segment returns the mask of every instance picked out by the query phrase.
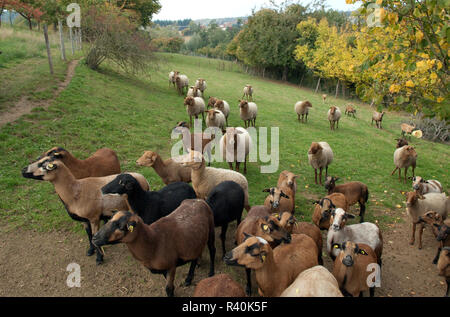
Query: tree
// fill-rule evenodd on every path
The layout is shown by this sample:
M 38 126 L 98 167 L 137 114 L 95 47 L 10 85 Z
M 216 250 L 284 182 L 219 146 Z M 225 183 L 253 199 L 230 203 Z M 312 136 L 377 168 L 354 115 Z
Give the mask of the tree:
M 131 20 L 144 27 L 148 26 L 150 23 L 153 15 L 157 13 L 161 8 L 159 0 L 116 0 L 107 2 L 114 2 L 117 7 L 122 13 L 126 13 Z

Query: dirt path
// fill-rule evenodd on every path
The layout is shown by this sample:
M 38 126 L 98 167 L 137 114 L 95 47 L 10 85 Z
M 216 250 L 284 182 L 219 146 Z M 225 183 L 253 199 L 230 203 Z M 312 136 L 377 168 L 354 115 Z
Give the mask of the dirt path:
M 132 258 L 125 245 L 121 244 L 107 247 L 104 265 L 96 266 L 94 257 L 85 256 L 87 245 L 86 237 L 77 233 L 63 232 L 40 233 L 32 231 L 17 230 L 6 233 L 0 227 L 0 271 L 2 275 L 0 279 L 0 296 L 153 296 L 165 296 L 164 286 L 166 280 L 160 275 L 153 275 Z M 390 230 L 383 233 L 384 239 L 382 283 L 375 296 L 391 296 L 395 297 L 416 296 L 442 297 L 445 292 L 444 279 L 438 276 L 436 266 L 431 263 L 436 251 L 436 243 L 428 227 L 423 234 L 423 250 L 418 250 L 417 245 L 409 246 L 410 223 L 406 221 L 393 226 Z M 245 285 L 245 277 L 243 268 L 225 266 L 221 258 L 221 252 L 218 250 L 216 257 L 216 273 L 224 272 L 232 275 L 234 279 Z M 191 296 L 195 286 L 185 287 L 181 285 L 188 272 L 188 264 L 177 269 L 175 295 L 184 297 Z M 66 283 L 69 273 L 66 269 L 70 263 L 79 263 L 81 270 L 81 288 L 69 288 Z M 209 260 L 206 250 L 202 257 L 200 266 L 196 271 L 193 285 L 207 276 Z M 227 237 L 227 251 L 234 247 L 232 242 L 236 225 L 231 225 Z M 332 264 L 329 258 L 325 257 L 325 266 L 331 270 Z M 219 229 L 216 229 L 216 246 L 220 246 Z
M 59 94 L 67 87 L 75 73 L 75 69 L 79 61 L 80 60 L 73 60 L 69 62 L 66 76 L 64 81 L 60 82 L 57 89 L 54 92 L 52 98 L 44 100 L 37 101 L 33 101 L 29 100 L 29 96 L 22 96 L 20 100 L 12 107 L 6 111 L 0 114 L 0 127 L 8 123 L 15 121 L 23 115 L 27 114 L 31 112 L 33 108 L 38 107 L 43 107 L 45 108 L 50 105 Z

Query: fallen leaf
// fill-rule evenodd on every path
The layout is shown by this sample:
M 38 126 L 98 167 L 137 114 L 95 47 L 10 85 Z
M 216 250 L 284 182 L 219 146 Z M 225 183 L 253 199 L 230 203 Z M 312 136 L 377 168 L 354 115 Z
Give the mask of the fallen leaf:
M 398 204 L 397 203 L 396 208 L 401 209 L 402 207 L 402 206 Z

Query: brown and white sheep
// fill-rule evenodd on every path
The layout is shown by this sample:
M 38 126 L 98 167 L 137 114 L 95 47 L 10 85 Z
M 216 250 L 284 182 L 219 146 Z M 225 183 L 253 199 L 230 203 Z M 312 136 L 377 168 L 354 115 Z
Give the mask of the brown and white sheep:
M 219 128 L 221 131 L 225 131 L 226 125 L 226 120 L 225 115 L 219 110 L 215 109 L 211 109 L 207 111 L 206 112 L 206 125 L 208 128 L 215 127 Z
M 371 124 L 372 126 L 374 121 L 375 123 L 377 128 L 382 129 L 382 123 L 383 117 L 385 114 L 385 112 L 384 111 L 380 113 L 376 111 L 375 111 L 372 116 L 372 119 Z
M 244 122 L 244 127 L 246 128 L 251 126 L 255 127 L 256 123 L 257 114 L 258 110 L 257 106 L 254 102 L 250 102 L 243 100 L 239 100 L 240 104 L 239 103 L 240 111 L 240 117 Z
M 328 121 L 330 122 L 330 129 L 332 130 L 336 130 L 334 129 L 339 128 L 339 121 L 341 117 L 341 112 L 339 107 L 333 106 L 331 106 L 327 114 Z
M 356 109 L 351 105 L 347 105 L 346 107 L 345 114 L 348 116 L 352 115 L 352 116 L 356 118 L 355 113 L 356 115 Z
M 196 120 L 201 113 L 203 121 L 204 123 L 205 119 L 204 114 L 205 108 L 205 104 L 203 99 L 199 97 L 186 97 L 184 101 L 184 105 L 186 106 L 186 111 L 190 118 L 190 124 L 192 127 L 192 117 L 195 117 Z
M 205 80 L 206 79 L 200 78 L 196 80 L 195 87 L 199 89 L 201 92 L 203 94 L 207 87 L 207 84 Z
M 216 99 L 216 101 L 213 106 L 216 109 L 222 111 L 222 113 L 224 114 L 226 121 L 227 126 L 228 124 L 228 119 L 230 111 L 230 107 L 228 103 L 224 100 Z
M 253 100 L 253 87 L 250 85 L 246 85 L 243 90 L 243 94 L 242 98 L 246 97 L 248 101 L 249 99 Z
M 399 180 L 401 183 L 401 169 L 403 168 L 405 169 L 404 176 L 404 183 L 406 183 L 407 175 L 407 171 L 410 166 L 412 167 L 412 173 L 414 178 L 415 174 L 416 162 L 418 154 L 412 146 L 407 145 L 402 147 L 395 150 L 394 155 L 394 161 L 395 169 L 392 171 L 391 176 L 395 173 L 398 168 L 399 174 Z
M 325 167 L 326 173 L 325 177 L 327 177 L 328 167 L 333 161 L 333 152 L 331 148 L 327 142 L 312 142 L 308 152 L 308 158 L 310 165 L 314 168 L 315 174 L 315 183 L 318 184 L 317 179 L 317 171 L 319 168 L 320 172 L 319 178 L 320 184 L 322 186 L 322 171 Z
M 415 192 L 416 191 L 419 195 L 423 195 L 429 193 L 443 193 L 443 189 L 442 185 L 439 181 L 435 180 L 426 180 L 419 176 L 415 176 L 417 177 L 412 177 L 412 186 Z
M 250 151 L 253 143 L 250 135 L 246 129 L 239 127 L 235 128 L 231 127 L 228 127 L 225 134 L 221 138 L 219 142 L 221 155 L 225 162 L 228 162 L 230 169 L 233 170 L 233 163 L 235 163 L 236 171 L 239 172 L 240 163 L 244 162 L 244 174 L 248 173 L 247 172 L 247 162 Z
M 307 101 L 300 101 L 296 103 L 294 107 L 295 111 L 296 112 L 298 117 L 298 121 L 304 122 L 304 118 L 306 123 L 308 119 L 309 109 L 310 108 L 312 108 L 312 106 L 311 102 Z
M 330 226 L 330 220 L 332 211 L 337 208 L 341 208 L 344 210 L 348 210 L 349 206 L 348 202 L 344 194 L 340 193 L 332 193 L 315 202 L 315 208 L 312 216 L 312 220 L 315 225 L 321 230 L 328 230 Z
M 189 80 L 187 76 L 185 75 L 178 75 L 175 77 L 175 81 L 178 93 L 180 94 L 178 95 L 184 95 L 184 90 L 186 87 L 186 93 L 189 87 Z

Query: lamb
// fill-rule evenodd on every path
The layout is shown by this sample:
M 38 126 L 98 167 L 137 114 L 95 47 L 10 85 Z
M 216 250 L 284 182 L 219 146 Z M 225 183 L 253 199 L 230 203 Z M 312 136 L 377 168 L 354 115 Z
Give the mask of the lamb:
M 279 214 L 272 214 L 271 217 L 276 217 L 279 221 L 281 227 L 285 229 L 288 233 L 293 234 L 304 234 L 312 238 L 316 244 L 318 249 L 318 263 L 323 266 L 322 253 L 323 241 L 320 229 L 316 225 L 312 223 L 304 222 L 297 222 L 297 219 L 289 212 L 283 212 Z
M 190 124 L 192 127 L 192 118 L 194 115 L 197 120 L 199 118 L 197 117 L 201 114 L 203 119 L 203 123 L 205 121 L 204 114 L 205 108 L 205 104 L 203 99 L 199 97 L 186 97 L 184 101 L 184 105 L 186 106 L 186 110 L 188 114 L 190 117 Z
M 339 180 L 339 177 L 327 177 L 325 184 L 325 188 L 328 192 L 328 195 L 335 193 L 340 193 L 344 194 L 347 200 L 349 207 L 357 203 L 358 203 L 360 207 L 360 223 L 364 222 L 364 217 L 366 208 L 365 204 L 367 203 L 369 197 L 369 193 L 367 185 L 361 182 L 356 181 L 338 185 L 334 184 Z M 343 210 L 348 210 L 347 208 Z
M 226 119 L 224 114 L 219 110 L 215 109 L 212 109 L 207 111 L 206 121 L 206 125 L 208 128 L 213 127 L 217 127 L 219 128 L 223 131 L 225 131 L 226 125 Z
M 243 190 L 240 185 L 232 181 L 225 181 L 216 186 L 211 192 L 206 199 L 207 202 L 214 214 L 214 221 L 215 227 L 221 226 L 221 230 L 220 239 L 221 237 L 223 256 L 226 252 L 225 245 L 227 228 L 229 223 L 236 220 L 238 227 L 241 222 L 242 213 L 244 206 L 244 201 L 245 195 Z
M 103 196 L 101 193 L 101 187 L 113 180 L 118 175 L 113 175 L 101 177 L 90 177 L 77 180 L 69 169 L 65 165 L 62 161 L 55 159 L 48 158 L 41 162 L 38 168 L 34 170 L 31 174 L 24 175 L 24 177 L 39 180 L 43 180 L 51 182 L 69 215 L 73 220 L 82 222 L 85 228 L 90 246 L 87 252 L 87 256 L 91 256 L 97 251 L 96 263 L 99 264 L 103 263 L 103 254 L 101 250 L 95 247 L 92 243 L 92 235 L 98 231 L 101 220 L 106 220 L 112 216 L 112 211 L 118 209 L 127 210 L 128 206 L 124 198 L 116 196 Z M 149 185 L 145 177 L 140 174 L 134 173 L 129 174 L 137 179 L 144 190 L 149 190 Z
M 184 156 L 182 163 L 184 165 L 192 168 L 191 176 L 192 184 L 198 198 L 205 199 L 215 187 L 224 181 L 233 181 L 239 184 L 244 191 L 245 196 L 244 203 L 244 207 L 248 212 L 250 209 L 248 191 L 248 183 L 246 177 L 239 173 L 234 171 L 224 169 L 208 167 L 205 166 L 205 161 L 203 156 L 200 152 L 192 151 Z
M 450 247 L 445 247 L 441 252 L 437 266 L 439 271 L 439 276 L 442 276 L 446 278 L 447 289 L 445 297 L 449 297 L 450 291 Z
M 291 196 L 293 201 L 294 202 L 295 202 L 295 196 L 297 189 L 297 182 L 296 180 L 299 176 L 293 173 L 286 170 L 285 170 L 280 173 L 279 178 L 277 183 L 277 187 L 282 188 L 285 192 L 287 194 Z M 294 212 L 295 210 L 295 205 L 294 203 L 293 209 Z
M 450 200 L 445 193 L 430 193 L 423 195 L 423 198 L 420 198 L 419 194 L 415 192 L 408 192 L 406 195 L 406 210 L 408 215 L 411 219 L 412 223 L 412 233 L 410 242 L 410 245 L 413 245 L 415 241 L 415 233 L 417 224 L 420 224 L 419 235 L 419 249 L 423 248 L 422 247 L 422 235 L 424 227 L 423 223 L 419 223 L 419 217 L 423 215 L 429 211 L 434 211 L 442 216 L 442 219 L 445 220 L 450 210 Z
M 363 292 L 369 290 L 370 294 L 370 298 L 374 296 L 375 286 L 368 286 L 368 280 L 373 270 L 369 269 L 371 265 L 376 266 L 377 262 L 377 256 L 370 246 L 362 243 L 356 243 L 351 241 L 347 241 L 342 243 L 334 243 L 332 248 L 340 251 L 336 259 L 335 259 L 332 273 L 338 282 L 340 287 L 343 292 L 354 297 L 358 296 L 363 297 Z
M 181 202 L 187 199 L 192 199 L 196 198 L 194 190 L 187 183 L 179 182 L 170 184 L 158 191 L 144 191 L 137 180 L 132 175 L 126 174 L 121 174 L 100 189 L 105 196 L 109 194 L 123 196 L 129 207 L 127 209 L 138 214 L 145 224 L 150 224 L 163 217 L 168 215 L 180 206 Z
M 304 234 L 292 235 L 292 241 L 288 244 L 283 244 L 273 249 L 265 239 L 255 236 L 247 235 L 244 241 L 225 256 L 225 264 L 232 265 L 244 266 L 255 271 L 256 280 L 258 285 L 258 292 L 260 296 L 271 297 L 275 297 L 280 296 L 285 289 L 294 282 L 298 275 L 305 270 L 317 265 L 317 248 L 313 240 Z
M 240 284 L 236 282 L 227 274 L 219 274 L 202 280 L 197 284 L 192 297 L 231 297 L 235 298 L 240 297 L 246 297 L 245 292 Z
M 424 216 L 419 216 L 419 222 L 427 224 L 431 226 L 432 231 L 439 243 L 437 253 L 432 263 L 436 265 L 441 251 L 443 247 L 448 246 L 450 247 L 450 219 L 446 219 L 447 221 L 447 225 L 443 220 L 442 216 L 434 211 L 430 211 L 423 215 Z
M 253 96 L 253 87 L 250 85 L 246 85 L 243 90 L 243 94 L 242 98 L 246 97 L 248 101 L 249 99 L 253 100 L 252 94 Z
M 339 129 L 339 121 L 341 117 L 341 112 L 339 107 L 333 106 L 331 106 L 327 114 L 328 121 L 330 122 L 330 128 L 331 130 L 335 130 L 335 124 L 337 129 L 338 127 Z
M 406 183 L 407 171 L 410 166 L 412 167 L 412 173 L 414 178 L 414 174 L 416 166 L 417 154 L 416 150 L 411 146 L 407 145 L 402 147 L 395 150 L 394 155 L 394 161 L 395 169 L 392 171 L 391 176 L 395 173 L 398 168 L 399 174 L 399 180 L 401 183 L 401 169 L 403 168 L 405 169 L 404 178 L 404 183 Z
M 299 176 L 291 172 L 285 170 L 280 173 L 277 185 L 277 187 L 269 188 L 262 191 L 270 193 L 263 204 L 267 206 L 274 212 L 290 211 L 293 215 L 295 212 L 295 195 L 297 188 L 296 178 Z
M 375 123 L 377 128 L 382 129 L 382 123 L 383 117 L 385 114 L 385 112 L 384 111 L 380 113 L 376 111 L 373 114 L 371 124 L 372 126 L 374 121 Z
M 327 142 L 312 142 L 312 143 L 308 152 L 308 158 L 310 165 L 314 168 L 315 174 L 315 183 L 318 184 L 317 179 L 317 169 L 321 170 L 320 171 L 319 179 L 320 181 L 320 185 L 322 185 L 322 171 L 324 167 L 326 171 L 325 177 L 327 177 L 328 167 L 333 161 L 333 152 L 331 148 Z
M 216 100 L 216 102 L 214 104 L 214 108 L 216 108 L 218 110 L 223 111 L 221 112 L 225 115 L 226 121 L 227 126 L 228 124 L 228 119 L 230 111 L 230 107 L 228 103 L 224 100 Z
M 140 166 L 152 167 L 155 171 L 161 178 L 166 185 L 177 182 L 182 182 L 191 183 L 191 169 L 183 166 L 171 158 L 163 161 L 159 154 L 155 152 L 149 151 L 145 151 L 143 155 L 135 162 Z
M 401 124 L 401 128 L 402 132 L 401 133 L 402 137 L 409 134 L 411 138 L 411 136 L 412 132 L 416 129 L 415 125 L 412 126 L 408 124 L 404 123 Z
M 394 139 L 397 141 L 396 147 L 397 149 L 409 144 L 406 139 L 402 138 L 398 139 Z
M 84 160 L 77 159 L 67 150 L 61 147 L 53 147 L 38 158 L 35 162 L 31 163 L 29 166 L 21 171 L 24 177 L 32 178 L 33 172 L 45 161 L 49 159 L 57 159 L 63 162 L 68 169 L 69 169 L 76 179 L 81 179 L 89 177 L 98 177 L 107 176 L 121 173 L 120 163 L 116 153 L 112 149 L 104 148 L 98 150 L 88 158 Z
M 356 110 L 353 106 L 349 105 L 346 106 L 345 114 L 348 116 L 352 115 L 355 119 L 356 118 L 355 113 L 356 115 Z
M 315 225 L 321 230 L 328 230 L 330 226 L 330 218 L 332 211 L 337 208 L 341 208 L 348 211 L 349 206 L 348 202 L 344 194 L 340 193 L 334 193 L 324 197 L 320 200 L 314 202 L 316 205 L 313 213 L 312 220 Z
M 231 170 L 233 170 L 233 164 L 235 161 L 236 171 L 239 172 L 240 163 L 244 161 L 244 174 L 248 173 L 247 172 L 247 161 L 252 145 L 252 140 L 248 131 L 241 127 L 234 128 L 230 127 L 226 129 L 226 133 L 222 136 L 219 143 L 220 147 L 220 152 L 223 159 L 228 163 Z
M 197 80 L 195 84 L 195 87 L 198 88 L 201 92 L 203 94 L 207 87 L 207 84 L 205 80 L 201 78 L 197 79 Z
M 304 271 L 300 273 L 292 284 L 281 293 L 280 297 L 343 297 L 336 279 L 325 267 L 318 265 Z
M 198 97 L 202 98 L 203 96 L 203 95 L 200 89 L 194 86 L 192 86 L 188 89 L 187 96 L 188 97 Z
M 239 103 L 240 111 L 240 118 L 244 121 L 245 127 L 246 128 L 251 126 L 255 127 L 256 123 L 257 111 L 257 106 L 255 103 L 246 101 L 244 100 L 239 100 L 240 104 Z
M 282 228 L 278 219 L 274 219 L 271 217 L 271 209 L 264 206 L 253 206 L 248 213 L 242 222 L 241 222 L 236 230 L 235 240 L 238 245 L 244 242 L 247 234 L 255 235 L 264 239 L 274 248 L 282 242 L 287 242 L 288 244 L 291 240 L 291 235 L 286 230 Z M 246 268 L 247 283 L 246 292 L 250 297 L 251 294 L 251 272 L 250 268 Z
M 367 222 L 346 226 L 347 219 L 354 218 L 354 216 L 345 212 L 342 208 L 338 208 L 331 213 L 330 226 L 327 236 L 327 251 L 332 259 L 335 260 L 338 255 L 339 251 L 332 247 L 336 243 L 341 244 L 347 241 L 352 241 L 359 244 L 362 243 L 369 245 L 374 251 L 377 257 L 378 262 L 381 266 L 381 258 L 383 246 L 383 240 L 379 227 L 375 224 Z
M 162 274 L 167 278 L 166 293 L 169 297 L 174 297 L 174 280 L 177 267 L 191 261 L 189 272 L 185 281 L 185 286 L 191 285 L 198 259 L 207 245 L 209 250 L 210 263 L 209 276 L 214 276 L 214 261 L 215 251 L 214 240 L 215 236 L 213 215 L 211 210 L 205 201 L 197 199 L 187 199 L 174 211 L 169 215 L 158 220 L 150 225 L 146 225 L 139 216 L 130 212 L 119 211 L 112 218 L 94 237 L 93 242 L 99 247 L 108 244 L 125 243 L 133 257 L 155 274 Z
M 304 122 L 304 117 L 305 119 L 306 124 L 307 123 L 309 111 L 309 108 L 312 108 L 312 104 L 308 101 L 300 101 L 295 104 L 294 109 L 298 116 L 298 121 Z
M 184 95 L 184 89 L 185 87 L 187 91 L 188 90 L 189 84 L 189 80 L 187 76 L 185 75 L 178 75 L 175 77 L 175 81 L 179 95 Z
M 440 182 L 436 180 L 424 180 L 421 176 L 417 176 L 412 178 L 412 186 L 415 192 L 416 191 L 419 195 L 423 195 L 429 193 L 443 193 L 443 188 Z
M 171 84 L 174 88 L 176 83 L 176 78 L 179 74 L 179 72 L 177 71 L 171 71 L 169 74 L 169 88 Z

